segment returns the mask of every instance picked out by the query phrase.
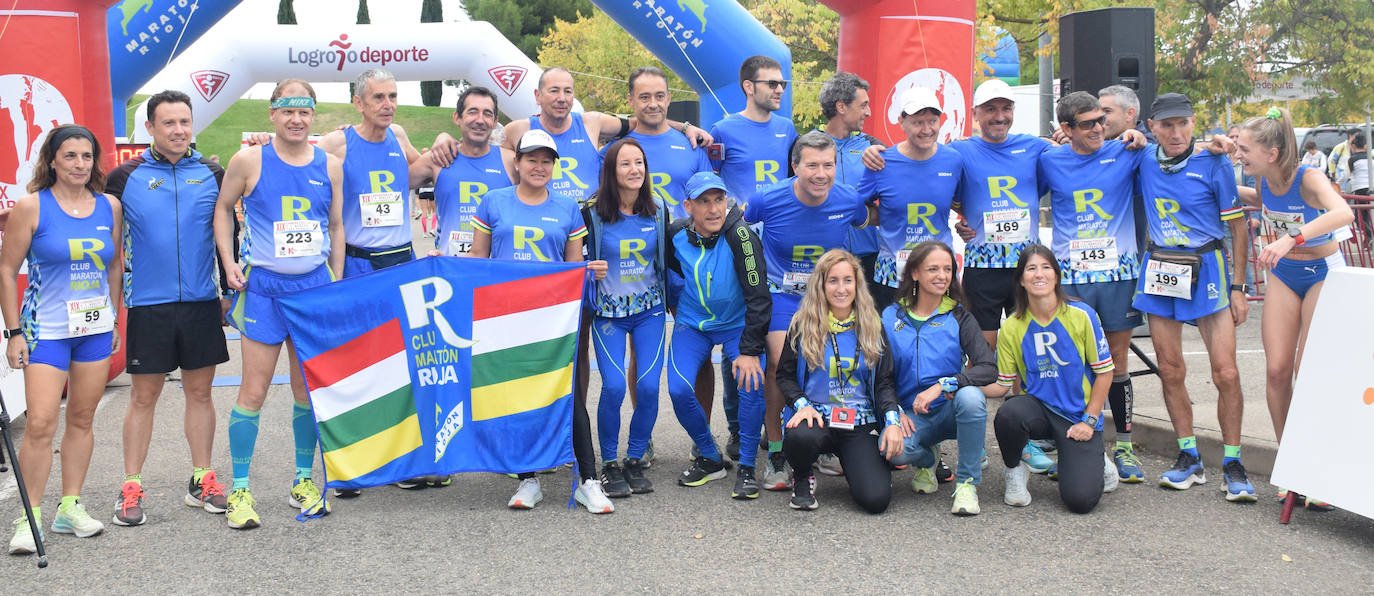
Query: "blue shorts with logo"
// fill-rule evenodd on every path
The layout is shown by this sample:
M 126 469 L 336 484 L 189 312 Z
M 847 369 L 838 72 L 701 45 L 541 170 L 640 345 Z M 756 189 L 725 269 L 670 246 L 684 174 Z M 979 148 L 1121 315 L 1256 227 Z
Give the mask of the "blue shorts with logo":
M 65 371 L 69 370 L 70 363 L 75 362 L 81 363 L 101 361 L 110 357 L 112 353 L 113 331 L 85 336 L 61 339 L 39 339 L 31 345 L 28 361 L 32 364 L 45 364 Z
M 1329 270 L 1346 267 L 1346 263 L 1342 253 L 1338 251 L 1324 258 L 1307 260 L 1300 260 L 1283 258 L 1271 269 L 1271 273 L 1296 294 L 1300 299 L 1304 298 L 1313 285 L 1324 280 Z
M 282 274 L 251 266 L 245 267 L 246 289 L 235 293 L 232 299 L 232 306 L 226 319 L 246 337 L 260 343 L 274 345 L 282 343 L 289 336 L 277 299 L 281 296 L 332 282 L 335 278 L 326 263 L 313 271 L 297 275 Z
M 1196 282 L 1192 287 L 1192 299 L 1186 299 L 1145 293 L 1147 271 L 1143 271 L 1137 284 L 1132 305 L 1141 312 L 1189 323 L 1230 307 L 1230 280 L 1225 258 L 1221 250 L 1214 250 L 1199 254 L 1200 264 L 1196 273 Z M 1147 263 L 1151 256 L 1151 252 L 1146 252 L 1142 262 Z
M 802 297 L 798 295 L 785 293 L 771 293 L 772 303 L 772 311 L 768 332 L 787 331 L 792 318 L 797 311 Z
M 1080 299 L 1097 312 L 1103 330 L 1107 332 L 1129 330 L 1141 325 L 1143 316 L 1131 306 L 1136 287 L 1137 280 L 1120 280 L 1118 281 L 1085 283 L 1079 284 L 1064 284 L 1064 289 L 1068 295 Z

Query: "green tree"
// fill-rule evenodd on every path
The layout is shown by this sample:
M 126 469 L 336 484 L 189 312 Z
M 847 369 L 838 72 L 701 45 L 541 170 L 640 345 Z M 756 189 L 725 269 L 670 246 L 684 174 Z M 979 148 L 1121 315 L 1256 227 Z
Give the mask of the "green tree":
M 422 104 L 426 106 L 435 107 L 439 106 L 442 100 L 442 93 L 443 85 L 442 81 L 421 81 L 420 86 Z M 420 16 L 420 23 L 439 23 L 443 21 L 441 0 L 423 0 Z
M 367 0 L 359 0 L 356 18 L 356 24 L 370 24 L 370 17 L 368 9 Z M 356 93 L 356 85 L 350 82 L 349 87 L 351 97 Z
M 593 6 L 589 0 L 465 0 L 464 4 L 472 20 L 489 22 L 527 56 L 533 57 L 539 55 L 541 39 L 554 25 L 556 21 L 575 22 L 582 15 L 594 14 Z
M 278 24 L 287 24 L 296 25 L 297 21 L 293 6 L 293 0 L 280 0 L 277 18 Z

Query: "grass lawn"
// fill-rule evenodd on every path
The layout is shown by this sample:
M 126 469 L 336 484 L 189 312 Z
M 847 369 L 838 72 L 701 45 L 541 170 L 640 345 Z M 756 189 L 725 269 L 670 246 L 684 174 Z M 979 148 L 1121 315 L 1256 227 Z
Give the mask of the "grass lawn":
M 272 126 L 268 120 L 269 102 L 265 100 L 238 100 L 195 138 L 198 150 L 207 156 L 219 154 L 222 164 L 227 165 L 229 158 L 240 148 L 241 132 L 272 131 Z M 439 132 L 447 131 L 456 136 L 457 128 L 452 122 L 453 107 L 398 106 L 395 119 L 406 131 L 413 145 L 421 152 L 430 145 Z M 338 103 L 321 103 L 317 105 L 313 131 L 320 134 L 329 132 L 341 125 L 360 122 L 361 118 L 352 104 Z M 141 104 L 147 96 L 138 95 L 130 100 L 129 110 Z M 128 111 L 129 127 L 134 126 L 132 110 Z

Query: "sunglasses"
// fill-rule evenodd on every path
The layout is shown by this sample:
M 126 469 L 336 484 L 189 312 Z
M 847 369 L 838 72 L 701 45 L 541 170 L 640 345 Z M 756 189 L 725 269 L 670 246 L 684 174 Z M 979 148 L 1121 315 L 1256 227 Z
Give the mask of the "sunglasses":
M 1070 126 L 1083 131 L 1091 130 L 1097 126 L 1105 126 L 1106 118 L 1106 114 L 1097 118 L 1089 120 L 1081 120 L 1071 119 L 1066 123 Z
M 769 88 L 774 90 L 781 89 L 785 89 L 788 85 L 788 81 L 784 80 L 752 80 L 750 81 L 756 84 L 765 84 L 769 86 Z

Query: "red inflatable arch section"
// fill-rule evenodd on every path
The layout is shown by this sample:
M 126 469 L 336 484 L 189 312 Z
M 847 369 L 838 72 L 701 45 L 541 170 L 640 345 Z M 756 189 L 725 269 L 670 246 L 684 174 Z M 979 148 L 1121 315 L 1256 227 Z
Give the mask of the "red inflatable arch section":
M 13 142 L 0 142 L 0 207 L 7 209 L 24 193 L 41 142 L 55 125 L 71 122 L 82 124 L 95 132 L 103 147 L 102 164 L 113 164 L 115 145 L 113 131 L 109 59 L 106 32 L 107 9 L 116 2 L 109 0 L 18 0 L 11 9 L 0 9 L 0 55 L 5 57 L 0 70 L 0 139 L 12 138 Z M 125 368 L 125 356 L 122 350 L 111 359 L 110 380 Z M 26 286 L 26 278 L 20 275 L 20 292 Z M 121 313 L 120 330 L 124 327 Z
M 973 88 L 973 64 L 975 33 L 975 0 L 821 0 L 841 16 L 838 69 L 859 75 L 871 84 L 870 97 L 873 114 L 864 130 L 890 145 L 906 138 L 896 124 L 900 109 L 897 105 L 901 92 L 917 84 L 934 89 L 944 105 L 940 141 L 944 142 L 971 134 L 970 112 Z

